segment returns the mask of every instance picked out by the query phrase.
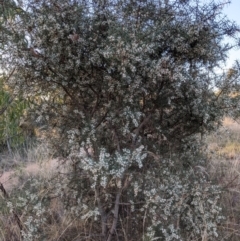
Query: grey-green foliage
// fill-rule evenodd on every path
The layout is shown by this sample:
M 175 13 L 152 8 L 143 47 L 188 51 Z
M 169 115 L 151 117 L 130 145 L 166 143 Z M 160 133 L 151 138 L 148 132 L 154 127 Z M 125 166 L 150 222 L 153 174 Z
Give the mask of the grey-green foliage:
M 16 67 L 16 72 L 8 82 L 15 93 L 22 92 L 24 97 L 34 100 L 41 97 L 41 103 L 31 117 L 40 122 L 48 123 L 50 129 L 48 139 L 59 154 L 65 157 L 72 168 L 68 175 L 60 178 L 56 190 L 73 212 L 84 220 L 86 235 L 102 235 L 101 239 L 109 241 L 119 237 L 156 240 L 159 234 L 159 240 L 171 240 L 218 239 L 216 229 L 218 221 L 221 217 L 217 202 L 219 189 L 209 183 L 205 174 L 196 170 L 203 164 L 199 136 L 217 127 L 228 106 L 228 99 L 222 96 L 233 86 L 230 81 L 226 88 L 226 78 L 214 74 L 214 69 L 226 60 L 228 45 L 222 42 L 225 36 L 236 37 L 237 27 L 221 15 L 222 4 L 213 2 L 201 4 L 196 1 L 153 1 L 149 0 L 139 1 L 132 0 L 98 1 L 34 0 L 27 4 L 25 17 L 4 25 L 10 27 L 19 34 L 10 36 L 4 50 L 9 53 L 3 57 L 2 67 L 5 71 Z M 221 95 L 216 96 L 213 86 L 222 87 Z
M 7 22 L 12 23 L 14 19 L 18 18 L 18 16 L 24 17 L 24 11 L 22 8 L 22 4 L 20 4 L 18 3 L 22 1 L 6 0 L 2 0 L 0 4 L 0 29 L 1 33 L 0 38 L 0 49 L 2 50 L 8 41 L 8 37 L 11 36 L 18 36 L 18 33 L 10 27 L 6 27 L 5 23 Z M 3 53 L 5 52 L 1 52 L 1 56 Z

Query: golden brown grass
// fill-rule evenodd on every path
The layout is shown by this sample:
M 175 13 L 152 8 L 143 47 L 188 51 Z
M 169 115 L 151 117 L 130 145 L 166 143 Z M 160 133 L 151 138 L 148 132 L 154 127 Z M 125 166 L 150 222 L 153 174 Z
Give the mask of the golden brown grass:
M 219 240 L 240 241 L 240 121 L 239 123 L 229 118 L 225 118 L 223 125 L 218 131 L 206 137 L 207 150 L 209 159 L 209 166 L 208 170 L 210 179 L 221 186 L 223 190 L 221 200 L 221 204 L 225 218 L 224 222 L 220 227 L 221 234 Z M 36 149 L 28 150 L 27 160 L 23 164 L 20 160 L 20 155 L 16 154 L 14 163 L 20 162 L 20 165 L 14 165 L 14 170 L 4 172 L 0 177 L 0 181 L 9 193 L 17 189 L 13 189 L 16 187 L 20 190 L 24 185 L 29 176 L 33 176 L 42 178 L 46 180 L 57 172 L 58 161 L 46 155 L 47 151 L 41 146 Z M 44 232 L 47 236 L 47 240 L 51 241 L 80 240 L 79 237 L 85 234 L 79 234 L 79 230 L 84 230 L 85 223 L 79 219 L 72 219 L 68 214 L 64 213 L 64 208 L 60 198 L 57 197 L 52 199 L 49 205 L 50 210 L 46 227 L 44 228 Z M 21 241 L 19 229 L 12 215 L 4 209 L 4 200 L 0 197 L 0 240 L 7 241 Z M 24 221 L 24 216 L 19 217 Z M 51 185 L 49 181 L 49 186 L 49 190 Z M 87 240 L 92 240 L 92 238 L 88 238 Z
M 216 133 L 210 135 L 206 138 L 206 142 L 208 147 L 208 154 L 210 159 L 209 164 L 209 170 L 211 179 L 222 187 L 223 191 L 221 202 L 221 206 L 223 207 L 223 213 L 225 217 L 225 223 L 220 227 L 223 235 L 219 240 L 223 240 L 240 241 L 240 122 L 233 120 L 229 118 L 225 118 L 223 122 L 223 127 L 219 129 Z
M 7 202 L 10 201 L 13 203 L 18 200 L 18 193 L 24 196 L 25 191 L 28 190 L 31 194 L 31 178 L 29 184 L 29 178 L 33 177 L 41 182 L 44 187 L 34 191 L 40 197 L 51 197 L 50 193 L 53 187 L 52 186 L 51 180 L 57 176 L 60 170 L 62 174 L 65 171 L 59 163 L 59 159 L 53 159 L 48 153 L 46 146 L 40 146 L 28 150 L 24 159 L 24 161 L 19 153 L 11 157 L 13 158 L 12 162 L 16 163 L 12 169 L 6 168 L 7 171 L 3 171 L 0 175 L 0 185 L 3 184 L 4 189 L 9 197 L 4 196 L 0 189 L 0 241 L 22 241 L 24 240 L 21 235 L 19 227 L 14 216 L 7 207 Z M 49 211 L 46 217 L 47 219 L 46 224 L 43 231 L 48 241 L 56 241 L 77 240 L 78 230 L 83 230 L 82 225 L 84 225 L 81 220 L 73 220 L 69 213 L 65 213 L 63 204 L 60 197 L 52 197 L 49 202 L 47 207 Z M 23 225 L 23 231 L 25 228 L 24 223 L 28 214 L 21 210 L 17 210 L 16 205 L 14 210 L 17 214 Z

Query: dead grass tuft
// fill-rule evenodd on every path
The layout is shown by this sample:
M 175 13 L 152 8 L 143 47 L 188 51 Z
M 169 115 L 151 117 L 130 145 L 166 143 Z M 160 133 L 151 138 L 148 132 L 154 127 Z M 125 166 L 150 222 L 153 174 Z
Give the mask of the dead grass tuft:
M 211 180 L 218 184 L 222 187 L 223 193 L 221 197 L 221 204 L 225 218 L 224 223 L 220 226 L 221 234 L 219 240 L 240 241 L 240 121 L 239 123 L 227 117 L 223 123 L 223 127 L 216 132 L 206 137 L 207 150 L 209 158 L 209 163 L 208 172 Z M 38 148 L 29 150 L 24 161 L 20 161 L 21 165 L 16 165 L 21 159 L 21 155 L 17 152 L 12 163 L 14 163 L 14 170 L 2 172 L 0 177 L 0 181 L 4 186 L 10 195 L 17 189 L 20 191 L 26 184 L 29 178 L 33 176 L 42 180 L 46 180 L 58 172 L 61 165 L 57 159 L 52 159 L 47 149 L 43 146 L 39 146 Z M 50 211 L 43 231 L 48 241 L 84 240 L 94 240 L 93 237 L 88 237 L 88 233 L 79 233 L 79 230 L 85 230 L 85 225 L 89 225 L 81 221 L 81 219 L 74 219 L 64 212 L 64 206 L 60 197 L 53 197 L 50 201 L 48 207 Z M 7 212 L 6 204 L 0 196 L 0 240 L 7 241 L 21 241 L 20 232 L 11 214 Z M 52 183 L 49 183 L 49 190 Z M 23 215 L 21 218 L 24 219 Z
M 223 122 L 223 127 L 221 128 L 215 133 L 211 135 L 206 138 L 206 142 L 208 146 L 208 155 L 210 159 L 209 164 L 209 170 L 211 179 L 221 186 L 223 190 L 223 193 L 221 198 L 221 202 L 223 209 L 223 213 L 226 218 L 224 224 L 220 227 L 222 232 L 222 236 L 221 240 L 225 240 L 238 241 L 240 240 L 240 122 L 233 120 L 229 118 L 225 118 Z

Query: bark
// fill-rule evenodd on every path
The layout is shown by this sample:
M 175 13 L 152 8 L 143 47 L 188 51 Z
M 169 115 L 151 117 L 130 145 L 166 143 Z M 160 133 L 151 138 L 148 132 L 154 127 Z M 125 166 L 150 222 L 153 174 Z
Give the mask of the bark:
M 107 241 L 111 241 L 112 239 L 112 237 L 116 229 L 117 224 L 118 220 L 119 208 L 121 193 L 121 189 L 120 189 L 117 194 L 116 197 L 114 209 L 114 217 L 112 225 L 110 230 L 109 235 L 107 239 Z

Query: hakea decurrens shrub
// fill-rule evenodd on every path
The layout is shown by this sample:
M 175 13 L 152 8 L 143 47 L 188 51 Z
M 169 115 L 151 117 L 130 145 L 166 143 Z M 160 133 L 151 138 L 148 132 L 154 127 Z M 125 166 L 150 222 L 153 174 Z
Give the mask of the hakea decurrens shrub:
M 61 196 L 69 212 L 83 220 L 84 228 L 79 232 L 89 240 L 137 240 L 217 240 L 217 224 L 221 219 L 220 210 L 218 206 L 219 190 L 207 180 L 207 175 L 200 170 L 204 163 L 201 149 L 200 136 L 217 127 L 224 112 L 227 100 L 221 96 L 227 92 L 228 82 L 222 77 L 214 75 L 214 69 L 225 60 L 228 47 L 221 42 L 225 36 L 234 36 L 237 30 L 236 26 L 221 15 L 222 3 L 200 4 L 196 1 L 137 1 L 133 0 L 99 1 L 33 0 L 19 6 L 25 11 L 4 24 L 11 32 L 3 33 L 7 41 L 4 47 L 6 52 L 2 57 L 2 68 L 14 70 L 7 83 L 15 93 L 20 93 L 35 104 L 33 110 L 29 109 L 26 118 L 48 125 L 44 137 L 71 168 L 54 184 L 55 192 Z M 216 95 L 213 86 L 218 87 L 223 90 Z

